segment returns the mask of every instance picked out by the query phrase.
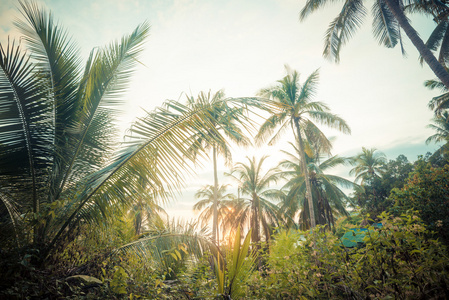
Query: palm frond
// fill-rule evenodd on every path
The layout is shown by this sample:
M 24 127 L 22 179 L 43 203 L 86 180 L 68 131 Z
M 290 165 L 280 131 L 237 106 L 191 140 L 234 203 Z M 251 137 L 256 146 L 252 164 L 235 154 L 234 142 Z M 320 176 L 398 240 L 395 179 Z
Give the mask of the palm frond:
M 100 209 L 119 203 L 126 205 L 133 191 L 137 190 L 143 175 L 145 181 L 150 187 L 155 195 L 165 197 L 182 186 L 185 176 L 194 172 L 192 165 L 187 164 L 186 160 L 194 161 L 195 157 L 189 152 L 189 148 L 196 133 L 206 130 L 215 134 L 205 136 L 212 142 L 218 138 L 222 138 L 210 121 L 210 111 L 204 107 L 193 109 L 174 101 L 167 101 L 163 107 L 157 108 L 145 117 L 137 121 L 130 130 L 130 145 L 117 155 L 108 166 L 95 173 L 84 182 L 81 189 L 73 201 L 75 209 L 65 221 L 56 235 L 52 243 L 59 239 L 67 227 L 74 222 L 81 219 L 86 220 L 93 207 Z M 220 101 L 215 105 L 221 105 Z
M 339 62 L 340 57 L 339 56 L 341 48 L 351 38 L 355 32 L 361 25 L 366 14 L 366 9 L 363 4 L 363 0 L 346 0 L 340 13 L 330 24 L 325 34 L 325 45 L 323 53 L 323 57 Z
M 281 114 L 274 114 L 268 117 L 267 119 L 261 126 L 258 133 L 256 134 L 255 139 L 257 145 L 272 144 L 276 142 L 287 127 L 288 123 L 286 120 L 287 113 L 285 112 Z M 281 127 L 277 132 L 273 138 L 270 138 L 277 127 Z
M 111 255 L 131 254 L 136 255 L 162 265 L 168 265 L 168 262 L 172 260 L 170 253 L 176 253 L 174 250 L 181 254 L 199 258 L 207 252 L 216 254 L 220 251 L 209 238 L 209 234 L 206 228 L 198 228 L 198 224 L 193 222 L 187 223 L 173 220 L 172 222 L 166 225 L 164 229 L 158 231 L 154 231 L 150 234 L 145 235 L 139 239 L 115 249 L 111 251 Z M 174 254 L 179 257 L 175 260 L 181 259 L 178 254 Z
M 21 230 L 25 229 L 22 223 L 22 218 L 20 215 L 20 211 L 17 203 L 15 203 L 14 199 L 4 192 L 0 190 L 0 240 L 2 244 L 6 249 L 9 242 L 14 241 L 17 247 L 20 248 L 21 244 L 21 239 L 18 234 L 22 235 Z
M 306 17 L 307 17 L 312 13 L 322 8 L 322 7 L 330 2 L 334 2 L 333 1 L 321 0 L 307 0 L 306 4 L 305 5 L 302 10 L 301 10 L 299 19 L 302 21 L 304 21 Z
M 120 43 L 113 43 L 106 49 L 97 52 L 90 65 L 86 66 L 86 71 L 82 81 L 85 85 L 79 95 L 82 104 L 78 117 L 70 126 L 76 134 L 73 138 L 73 149 L 69 148 L 70 153 L 60 153 L 70 157 L 65 175 L 60 187 L 62 189 L 66 181 L 71 178 L 72 167 L 79 177 L 79 170 L 85 170 L 89 164 L 94 170 L 104 164 L 102 157 L 110 149 L 114 128 L 111 124 L 112 116 L 120 103 L 120 97 L 124 91 L 137 61 L 138 55 L 142 50 L 142 44 L 148 34 L 149 24 L 143 23 L 136 28 L 131 35 L 123 37 Z
M 79 66 L 80 60 L 78 48 L 69 38 L 66 31 L 58 24 L 54 21 L 52 15 L 44 9 L 39 7 L 35 2 L 19 1 L 21 8 L 21 13 L 25 17 L 25 21 L 18 21 L 15 24 L 24 35 L 24 39 L 27 43 L 28 47 L 31 51 L 31 57 L 36 63 L 38 73 L 41 80 L 46 83 L 51 101 L 52 132 L 46 135 L 52 135 L 51 144 L 54 145 L 52 156 L 46 158 L 53 160 L 52 169 L 52 175 L 49 194 L 53 196 L 56 192 L 57 185 L 63 175 L 65 162 L 64 161 L 65 156 L 57 152 L 64 148 L 70 141 L 65 126 L 72 123 L 74 120 L 75 113 L 79 106 L 77 102 L 77 90 L 80 71 Z
M 447 63 L 449 62 L 449 49 L 448 51 L 449 45 L 449 22 L 446 22 L 447 26 L 446 27 L 446 31 L 444 35 L 443 39 L 441 43 L 439 57 L 438 59 L 441 64 L 447 69 L 448 67 Z
M 334 114 L 328 112 L 320 111 L 309 111 L 309 114 L 311 118 L 320 123 L 327 126 L 328 127 L 336 129 L 346 134 L 350 134 L 351 132 L 349 125 L 347 124 L 345 120 Z
M 2 132 L 0 139 L 0 180 L 4 182 L 3 186 L 7 186 L 25 202 L 33 206 L 36 213 L 39 208 L 39 197 L 45 194 L 47 171 L 51 165 L 50 159 L 52 151 L 52 118 L 51 114 L 52 108 L 51 102 L 41 87 L 41 81 L 37 76 L 28 58 L 21 50 L 20 46 L 16 47 L 14 42 L 8 43 L 5 48 L 0 44 L 0 128 Z
M 319 77 L 319 69 L 318 69 L 308 76 L 306 80 L 303 84 L 300 90 L 300 92 L 298 96 L 298 100 L 300 100 L 295 103 L 295 114 L 296 114 L 304 107 L 308 104 L 309 100 L 313 98 L 315 96 L 317 88 Z M 297 84 L 298 83 L 293 84 L 296 86 Z
M 379 44 L 383 44 L 385 46 L 389 48 L 393 48 L 397 43 L 400 37 L 399 32 L 399 25 L 396 19 L 388 8 L 387 4 L 382 0 L 378 0 L 374 2 L 372 9 L 373 19 L 372 27 L 373 25 L 373 33 L 375 38 L 378 39 Z

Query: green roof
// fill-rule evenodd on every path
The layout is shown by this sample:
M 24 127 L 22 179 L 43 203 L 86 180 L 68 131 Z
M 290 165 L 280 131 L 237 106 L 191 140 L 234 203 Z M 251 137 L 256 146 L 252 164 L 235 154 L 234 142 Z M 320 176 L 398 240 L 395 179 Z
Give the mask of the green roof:
M 364 228 L 357 228 L 346 232 L 340 239 L 345 247 L 349 248 L 356 247 L 359 243 L 363 244 L 363 238 L 365 237 L 366 233 L 368 230 Z

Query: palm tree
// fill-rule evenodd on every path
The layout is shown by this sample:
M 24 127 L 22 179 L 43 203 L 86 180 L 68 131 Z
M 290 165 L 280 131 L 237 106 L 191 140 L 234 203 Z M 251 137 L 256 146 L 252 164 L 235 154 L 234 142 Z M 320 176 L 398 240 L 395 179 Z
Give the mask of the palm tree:
M 448 89 L 440 82 L 442 81 L 434 80 L 429 80 L 425 81 L 425 86 L 431 90 L 438 89 L 440 90 L 444 93 L 440 95 L 435 97 L 430 100 L 428 105 L 429 109 L 434 110 L 435 115 L 438 116 L 447 109 L 449 108 L 449 94 Z
M 270 185 L 278 183 L 282 175 L 277 168 L 271 168 L 264 173 L 262 167 L 267 156 L 263 156 L 259 161 L 254 157 L 251 159 L 247 156 L 247 164 L 240 162 L 236 163 L 229 174 L 237 183 L 242 197 L 239 200 L 234 207 L 236 210 L 231 212 L 234 219 L 227 218 L 229 222 L 233 222 L 242 226 L 247 223 L 252 230 L 251 240 L 257 244 L 261 241 L 261 232 L 263 232 L 267 241 L 271 237 L 272 225 L 279 226 L 281 218 L 279 214 L 277 206 L 270 201 L 276 199 L 279 194 L 279 190 L 269 188 Z
M 272 114 L 262 125 L 255 139 L 262 143 L 267 137 L 271 136 L 275 129 L 279 128 L 269 141 L 270 145 L 278 140 L 283 132 L 290 126 L 294 134 L 300 150 L 300 161 L 305 174 L 306 193 L 310 211 L 311 228 L 315 227 L 316 223 L 313 211 L 313 200 L 305 154 L 306 149 L 304 143 L 306 139 L 313 145 L 320 145 L 321 149 L 326 152 L 330 152 L 332 145 L 320 129 L 316 126 L 314 122 L 320 123 L 339 130 L 345 133 L 350 133 L 350 128 L 343 119 L 334 114 L 330 113 L 328 106 L 321 102 L 312 101 L 318 81 L 318 69 L 308 77 L 302 86 L 299 84 L 299 75 L 297 71 L 290 71 L 283 79 L 278 81 L 278 85 L 260 91 L 259 95 L 272 99 L 277 103 L 281 112 Z
M 374 178 L 379 177 L 383 172 L 383 168 L 386 162 L 387 162 L 385 154 L 381 152 L 374 148 L 368 149 L 362 146 L 362 152 L 353 158 L 353 162 L 356 166 L 350 171 L 350 175 L 354 175 L 356 176 L 355 180 L 356 182 L 360 180 L 362 185 L 367 181 L 373 180 Z
M 438 1 L 419 0 L 421 1 L 409 1 L 404 7 L 404 12 L 409 13 L 417 13 L 430 16 L 436 24 L 435 27 L 429 36 L 425 44 L 428 49 L 434 52 L 438 51 L 438 60 L 447 70 L 447 63 L 449 59 L 449 53 L 448 49 L 449 45 L 449 8 L 445 2 Z M 423 58 L 420 56 L 420 63 L 423 64 Z
M 200 220 L 202 225 L 208 224 L 211 218 L 213 218 L 215 207 L 215 199 L 214 186 L 210 185 L 207 185 L 202 188 L 195 194 L 195 198 L 199 200 L 193 207 L 194 211 L 202 211 L 198 218 Z M 218 221 L 217 223 L 223 227 L 224 224 L 223 220 L 227 215 L 232 208 L 233 203 L 236 199 L 235 195 L 231 193 L 227 193 L 227 189 L 230 185 L 220 185 L 218 188 L 217 195 L 218 203 L 217 207 L 218 215 Z M 224 232 L 224 228 L 222 228 L 222 232 Z
M 358 188 L 353 182 L 339 176 L 326 173 L 333 168 L 349 164 L 349 159 L 337 156 L 326 157 L 321 155 L 319 149 L 315 148 L 312 152 L 313 156 L 306 156 L 314 202 L 315 214 L 317 217 L 317 224 L 326 224 L 330 227 L 334 226 L 334 215 L 348 215 L 346 205 L 351 199 L 339 188 Z M 286 196 L 282 202 L 281 209 L 289 216 L 294 216 L 299 210 L 301 211 L 300 218 L 301 228 L 306 229 L 310 223 L 310 211 L 308 207 L 308 202 L 304 201 L 298 203 L 297 199 L 303 199 L 306 191 L 304 176 L 302 165 L 298 160 L 299 148 L 293 144 L 291 144 L 295 151 L 293 154 L 286 151 L 282 151 L 288 158 L 280 162 L 279 166 L 284 169 L 283 174 L 288 181 L 282 188 L 286 192 Z
M 440 143 L 438 142 L 443 142 L 448 143 L 449 139 L 449 114 L 446 110 L 440 115 L 442 116 L 435 116 L 432 120 L 434 124 L 431 124 L 426 127 L 430 128 L 437 132 L 431 136 L 426 140 L 426 144 L 430 144 L 431 142 Z
M 443 142 L 444 144 L 438 149 L 434 152 L 430 158 L 434 161 L 438 158 L 442 156 L 446 156 L 448 152 L 449 144 L 449 112 L 445 111 L 433 117 L 433 124 L 430 124 L 426 127 L 433 129 L 436 133 L 431 136 L 426 140 L 426 144 L 435 143 L 439 143 Z
M 395 47 L 399 41 L 402 47 L 400 29 L 402 28 L 424 60 L 435 74 L 443 83 L 449 89 L 449 74 L 444 67 L 435 57 L 431 51 L 424 43 L 405 15 L 402 0 L 375 0 L 372 7 L 373 23 L 373 33 L 378 42 L 389 48 Z M 363 0 L 349 0 L 344 2 L 343 8 L 339 14 L 330 24 L 325 36 L 325 46 L 323 54 L 326 58 L 334 59 L 338 62 L 341 48 L 352 36 L 355 32 L 362 24 L 363 20 L 367 13 Z M 320 9 L 331 1 L 308 0 L 300 13 L 300 20 L 303 20 L 312 13 Z M 445 3 L 440 2 L 447 14 L 448 8 Z
M 242 130 L 237 123 L 245 119 L 240 108 L 233 108 L 228 106 L 225 101 L 221 101 L 224 97 L 224 91 L 219 91 L 212 95 L 210 91 L 207 93 L 201 92 L 197 99 L 189 98 L 189 106 L 193 108 L 209 107 L 209 121 L 213 128 L 218 131 L 226 137 L 226 139 L 215 139 L 210 143 L 211 140 L 206 138 L 205 135 L 217 135 L 212 131 L 198 132 L 195 137 L 196 141 L 192 146 L 193 152 L 197 152 L 199 148 L 212 149 L 213 170 L 214 174 L 213 197 L 214 201 L 212 206 L 213 210 L 213 239 L 217 244 L 219 243 L 218 228 L 218 221 L 219 191 L 218 178 L 217 157 L 220 153 L 224 157 L 227 165 L 231 164 L 232 157 L 228 141 L 245 146 L 250 144 L 249 139 L 243 134 Z M 212 108 L 210 104 L 220 101 L 222 106 L 216 106 Z
M 130 76 L 137 61 L 149 29 L 146 23 L 139 26 L 130 34 L 104 48 L 92 51 L 86 65 L 82 71 L 76 45 L 72 43 L 63 29 L 55 23 L 51 14 L 35 4 L 20 2 L 25 21 L 17 23 L 28 45 L 30 55 L 23 53 L 21 45 L 17 46 L 14 41 L 5 46 L 0 44 L 0 154 L 0 199 L 2 226 L 7 223 L 15 228 L 16 246 L 39 249 L 41 263 L 69 239 L 75 240 L 81 226 L 93 223 L 101 223 L 114 217 L 114 213 L 126 213 L 135 203 L 135 196 L 144 182 L 156 199 L 167 200 L 174 190 L 180 190 L 185 174 L 194 174 L 193 165 L 185 162 L 194 160 L 194 156 L 207 154 L 200 147 L 192 154 L 193 137 L 202 132 L 208 143 L 220 142 L 224 139 L 211 123 L 210 109 L 222 107 L 224 100 L 211 103 L 209 107 L 191 108 L 175 101 L 168 101 L 134 123 L 129 132 L 128 142 L 119 147 L 115 145 L 113 119 Z M 12 236 L 1 228 L 0 237 L 1 242 Z

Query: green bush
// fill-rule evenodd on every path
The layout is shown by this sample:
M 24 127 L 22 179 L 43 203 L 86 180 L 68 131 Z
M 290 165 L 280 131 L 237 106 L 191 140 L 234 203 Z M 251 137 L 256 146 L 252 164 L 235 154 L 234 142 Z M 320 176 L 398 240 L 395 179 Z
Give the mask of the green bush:
M 410 178 L 407 184 L 401 189 L 394 189 L 391 193 L 389 198 L 394 201 L 394 206 L 391 211 L 396 214 L 400 214 L 409 210 L 418 211 L 418 215 L 428 227 L 428 229 L 435 232 L 438 237 L 442 239 L 444 243 L 449 244 L 449 164 L 441 168 L 434 168 L 423 161 L 419 161 L 417 165 L 416 170 Z
M 372 298 L 389 299 L 413 299 L 448 298 L 449 270 L 449 260 L 445 247 L 438 240 L 426 239 L 427 230 L 418 216 L 406 215 L 394 218 L 384 212 L 380 217 L 384 227 L 377 229 L 371 227 L 364 240 L 365 244 L 360 248 L 344 248 L 338 238 L 331 232 L 318 228 L 311 232 L 284 231 L 276 236 L 267 259 L 267 271 L 254 277 L 248 298 L 259 299 L 294 299 L 298 298 L 319 299 L 368 299 Z

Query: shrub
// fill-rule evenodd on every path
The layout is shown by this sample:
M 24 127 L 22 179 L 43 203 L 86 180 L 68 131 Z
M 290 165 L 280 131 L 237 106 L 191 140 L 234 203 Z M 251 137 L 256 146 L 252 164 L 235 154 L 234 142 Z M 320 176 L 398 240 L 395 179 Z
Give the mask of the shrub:
M 449 240 L 449 164 L 442 168 L 434 168 L 422 161 L 419 161 L 416 171 L 410 178 L 407 184 L 401 189 L 395 189 L 390 193 L 390 198 L 394 201 L 395 205 L 392 211 L 396 214 L 400 214 L 409 210 L 418 211 L 418 215 L 427 225 L 429 230 L 434 231 L 448 246 Z
M 380 217 L 384 227 L 377 229 L 371 227 L 364 239 L 364 247 L 348 249 L 343 247 L 340 240 L 331 232 L 318 228 L 311 232 L 284 231 L 276 236 L 267 259 L 268 264 L 266 274 L 260 274 L 254 277 L 249 298 L 280 299 L 304 298 L 317 299 L 358 299 L 381 298 L 416 299 L 445 298 L 449 297 L 448 291 L 449 277 L 449 260 L 445 247 L 438 240 L 426 239 L 427 231 L 420 218 L 409 214 L 394 218 L 384 212 Z M 304 235 L 304 240 L 299 239 Z

